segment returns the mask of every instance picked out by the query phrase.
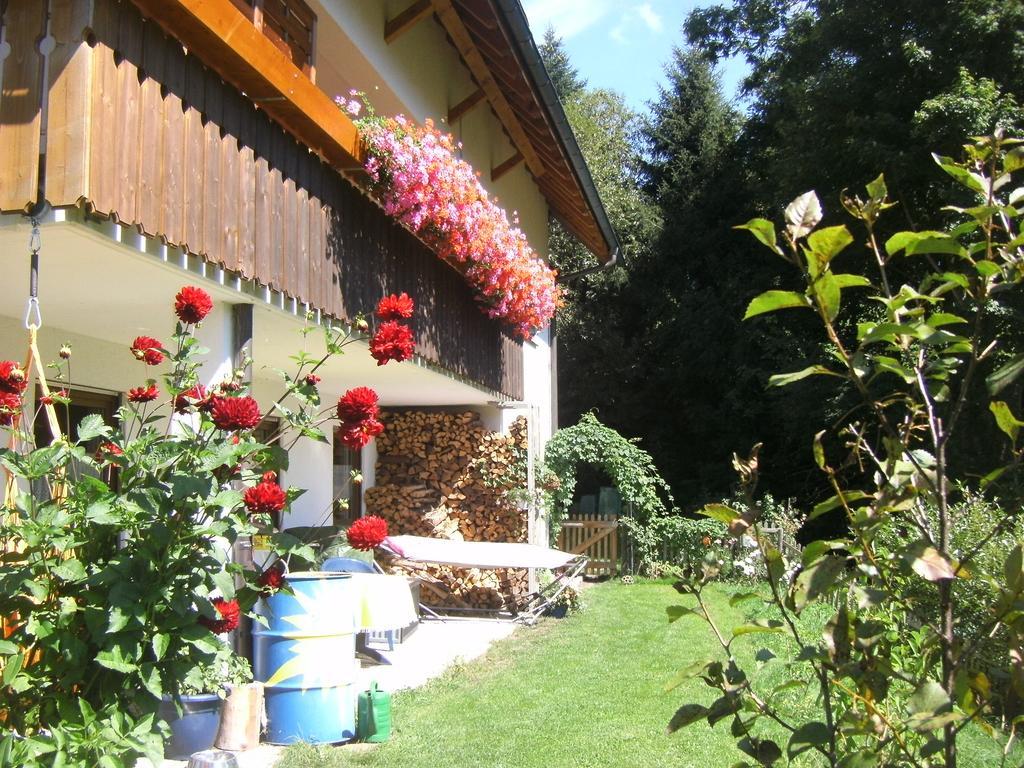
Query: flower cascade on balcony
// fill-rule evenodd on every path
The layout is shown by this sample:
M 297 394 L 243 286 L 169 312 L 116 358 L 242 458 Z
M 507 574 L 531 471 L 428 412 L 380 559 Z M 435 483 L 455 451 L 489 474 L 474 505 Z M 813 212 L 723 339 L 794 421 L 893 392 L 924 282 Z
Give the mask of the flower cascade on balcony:
M 545 265 L 527 241 L 514 214 L 511 223 L 505 210 L 489 197 L 472 166 L 455 155 L 460 146 L 450 135 L 438 131 L 430 119 L 421 127 L 401 115 L 385 119 L 368 108 L 366 116 L 355 120 L 367 148 L 366 170 L 372 181 L 372 191 L 388 214 L 406 226 L 464 275 L 485 313 L 506 323 L 519 338 L 528 339 L 549 323 L 562 301 L 555 271 Z M 339 97 L 337 104 L 355 118 L 364 106 L 357 98 L 346 100 Z

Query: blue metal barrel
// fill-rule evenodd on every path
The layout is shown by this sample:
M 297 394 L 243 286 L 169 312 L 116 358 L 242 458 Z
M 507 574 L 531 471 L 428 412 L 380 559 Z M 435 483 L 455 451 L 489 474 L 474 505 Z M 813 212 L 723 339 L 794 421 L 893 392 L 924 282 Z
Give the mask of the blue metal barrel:
M 287 581 L 294 594 L 279 592 L 261 601 L 256 610 L 267 619 L 268 626 L 256 625 L 254 629 L 254 676 L 264 683 L 268 724 L 267 741 L 274 744 L 289 744 L 301 741 L 312 743 L 335 743 L 349 740 L 355 737 L 355 685 L 357 665 L 355 657 L 355 601 L 350 574 L 314 572 L 288 574 Z

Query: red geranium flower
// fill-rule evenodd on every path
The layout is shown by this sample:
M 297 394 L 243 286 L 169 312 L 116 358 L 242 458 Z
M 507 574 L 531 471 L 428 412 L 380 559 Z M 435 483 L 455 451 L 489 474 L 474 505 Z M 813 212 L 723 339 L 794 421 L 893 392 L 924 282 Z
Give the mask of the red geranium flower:
M 222 598 L 212 598 L 211 603 L 221 618 L 215 619 L 200 615 L 198 622 L 216 634 L 223 634 L 238 628 L 240 616 L 240 606 L 236 600 L 227 601 Z
M 212 407 L 212 403 L 207 391 L 203 385 L 198 384 L 176 396 L 174 402 L 174 410 L 180 414 L 186 414 L 193 405 L 198 410 L 202 412 L 208 412 Z
M 175 297 L 175 312 L 181 322 L 187 324 L 196 324 L 202 321 L 212 309 L 213 303 L 208 293 L 200 288 L 193 286 L 184 286 Z
M 378 401 L 378 396 L 373 389 L 366 387 L 357 387 L 347 391 L 337 402 L 337 416 L 339 420 L 350 424 L 376 418 L 379 414 Z
M 414 352 L 414 343 L 412 331 L 406 326 L 394 321 L 389 321 L 381 324 L 370 343 L 370 353 L 377 361 L 379 367 L 392 360 L 400 362 L 410 359 Z
M 117 445 L 111 442 L 104 442 L 97 448 L 96 455 L 97 460 L 109 460 L 110 457 L 121 456 L 124 454 L 123 449 Z
M 353 450 L 357 450 L 363 447 L 372 439 L 384 431 L 384 425 L 372 418 L 364 421 L 355 423 L 343 422 L 340 433 L 340 439 L 342 443 Z
M 22 407 L 22 398 L 17 394 L 0 390 L 0 426 L 12 426 Z
M 278 512 L 284 508 L 287 498 L 283 489 L 276 482 L 264 480 L 248 489 L 243 493 L 243 502 L 251 514 L 270 514 Z
M 130 402 L 137 403 L 141 403 L 150 402 L 156 399 L 159 395 L 159 391 L 155 384 L 151 384 L 145 387 L 138 387 L 129 389 L 127 397 Z
M 138 336 L 133 342 L 130 349 L 136 359 L 143 361 L 148 365 L 153 366 L 160 364 L 164 359 L 164 355 L 161 351 L 161 342 L 154 338 L 146 336 Z
M 392 295 L 382 298 L 379 302 L 376 311 L 377 316 L 383 321 L 407 319 L 411 318 L 414 310 L 414 301 L 404 292 L 399 295 Z
M 271 566 L 265 570 L 257 577 L 256 582 L 264 593 L 271 593 L 279 589 L 284 585 L 285 581 L 284 565 L 282 561 L 278 560 Z
M 212 401 L 211 416 L 214 423 L 219 429 L 227 431 L 252 429 L 258 425 L 262 419 L 262 414 L 255 399 L 250 396 L 234 397 L 213 396 Z
M 370 550 L 382 543 L 388 535 L 388 529 L 387 522 L 381 517 L 370 515 L 356 520 L 349 528 L 346 534 L 350 546 L 359 550 Z
M 18 395 L 24 392 L 27 386 L 27 378 L 25 372 L 22 368 L 19 363 L 12 361 L 0 361 L 0 392 L 4 392 Z

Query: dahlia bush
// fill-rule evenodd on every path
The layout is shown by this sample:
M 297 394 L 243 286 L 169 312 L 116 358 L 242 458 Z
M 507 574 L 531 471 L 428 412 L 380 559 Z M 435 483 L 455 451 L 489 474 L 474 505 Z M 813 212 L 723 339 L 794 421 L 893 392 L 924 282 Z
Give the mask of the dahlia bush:
M 319 368 L 369 329 L 360 319 L 354 332 L 325 330 L 326 352 L 321 356 L 299 353 L 295 373 L 282 373 L 285 391 L 275 403 L 263 408 L 250 393 L 242 371 L 210 387 L 198 381 L 203 354 L 194 331 L 212 309 L 211 297 L 192 285 L 175 296 L 176 326 L 168 344 L 152 337 L 138 336 L 123 352 L 137 358 L 140 378 L 112 423 L 90 414 L 66 434 L 34 444 L 52 415 L 30 404 L 30 372 L 14 361 L 0 361 L 0 427 L 11 446 L 0 450 L 7 481 L 0 530 L 4 553 L 0 565 L 0 766 L 133 766 L 141 754 L 160 764 L 165 726 L 156 716 L 161 697 L 180 695 L 183 682 L 231 651 L 219 635 L 235 630 L 259 597 L 287 587 L 285 562 L 292 555 L 311 561 L 313 550 L 295 537 L 274 532 L 273 521 L 302 491 L 279 484 L 289 448 L 300 438 L 325 439 L 324 430 L 341 426 L 346 444 L 359 447 L 380 432 L 376 393 L 363 386 L 325 407 L 317 390 Z M 262 573 L 232 562 L 228 553 L 239 538 L 267 532 L 279 559 Z M 64 346 L 51 368 L 60 385 L 70 388 L 71 349 Z M 263 443 L 252 434 L 268 411 L 279 417 L 281 428 Z M 70 402 L 64 390 L 42 399 L 68 424 Z M 412 312 L 409 297 L 390 297 L 386 304 L 400 315 Z
M 451 135 L 440 132 L 429 119 L 422 127 L 401 116 L 382 118 L 368 108 L 365 116 L 356 120 L 368 153 L 365 168 L 372 181 L 372 191 L 388 213 L 409 228 L 465 277 L 487 315 L 502 320 L 520 337 L 527 340 L 549 323 L 562 301 L 555 271 L 548 267 L 527 242 L 514 214 L 511 223 L 507 214 L 483 188 L 473 167 L 456 155 L 462 144 L 456 144 Z M 363 106 L 357 98 L 339 99 L 335 101 L 356 119 Z

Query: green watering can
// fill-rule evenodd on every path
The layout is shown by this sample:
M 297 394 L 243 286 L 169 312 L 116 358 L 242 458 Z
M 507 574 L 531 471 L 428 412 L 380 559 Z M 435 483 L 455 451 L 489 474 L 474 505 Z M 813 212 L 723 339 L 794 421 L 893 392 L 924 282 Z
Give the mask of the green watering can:
M 391 713 L 391 694 L 377 689 L 377 682 L 373 681 L 370 690 L 361 692 L 358 696 L 357 713 L 357 734 L 359 739 L 365 742 L 377 743 L 387 741 L 391 733 L 392 718 Z

